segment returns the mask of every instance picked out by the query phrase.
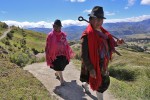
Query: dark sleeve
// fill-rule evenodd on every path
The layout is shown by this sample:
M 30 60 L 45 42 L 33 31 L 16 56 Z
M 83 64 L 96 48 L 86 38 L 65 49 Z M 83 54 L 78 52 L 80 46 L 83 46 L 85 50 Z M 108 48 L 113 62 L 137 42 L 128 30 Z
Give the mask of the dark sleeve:
M 88 39 L 87 36 L 83 36 L 82 39 L 81 46 L 82 44 L 81 49 L 81 57 L 85 66 L 86 66 L 89 71 L 92 71 L 90 70 L 94 69 L 94 67 L 90 60 L 89 55 L 88 43 Z

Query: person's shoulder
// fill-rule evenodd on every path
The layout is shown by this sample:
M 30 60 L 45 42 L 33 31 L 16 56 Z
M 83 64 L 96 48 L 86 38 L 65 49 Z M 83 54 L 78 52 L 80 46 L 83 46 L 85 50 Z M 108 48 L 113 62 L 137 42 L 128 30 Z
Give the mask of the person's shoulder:
M 48 33 L 48 37 L 49 36 L 53 35 L 53 31 L 51 31 Z
M 53 33 L 53 31 L 51 31 L 47 34 L 49 35 Z
M 66 36 L 68 35 L 64 32 L 61 32 L 63 36 L 67 37 Z
M 53 35 L 53 31 L 52 31 L 47 34 L 47 38 L 51 38 Z

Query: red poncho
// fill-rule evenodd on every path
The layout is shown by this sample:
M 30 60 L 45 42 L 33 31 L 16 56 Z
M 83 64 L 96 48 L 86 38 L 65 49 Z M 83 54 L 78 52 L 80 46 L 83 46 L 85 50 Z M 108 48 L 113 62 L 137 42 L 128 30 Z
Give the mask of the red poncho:
M 59 32 L 59 33 L 55 31 L 53 31 L 49 33 L 46 41 L 45 54 L 46 52 L 46 59 L 47 65 L 51 67 L 53 66 L 52 62 L 57 58 L 55 57 L 62 55 L 66 56 L 66 57 L 69 62 L 71 58 L 74 57 L 74 53 L 70 47 L 68 43 L 66 38 L 66 34 L 62 32 Z M 61 45 L 56 41 L 61 40 L 61 43 L 64 45 Z M 60 50 L 63 49 L 65 50 Z M 58 34 L 60 35 L 57 35 Z M 64 52 L 61 52 L 62 51 Z
M 90 77 L 89 79 L 89 83 L 92 89 L 94 90 L 98 90 L 99 86 L 100 87 L 102 80 L 100 66 L 100 58 L 98 50 L 100 46 L 102 43 L 101 44 L 102 39 L 100 38 L 98 34 L 96 34 L 95 30 L 93 30 L 92 26 L 89 24 L 85 31 L 83 32 L 82 37 L 86 35 L 87 35 L 88 40 L 89 54 L 90 60 L 93 65 L 96 72 L 96 78 L 94 78 Z M 112 53 L 115 49 L 116 43 L 111 34 L 102 27 L 99 28 L 101 29 L 103 33 L 107 35 L 109 42 L 108 40 L 109 49 L 110 49 L 109 51 L 110 57 L 111 59 Z

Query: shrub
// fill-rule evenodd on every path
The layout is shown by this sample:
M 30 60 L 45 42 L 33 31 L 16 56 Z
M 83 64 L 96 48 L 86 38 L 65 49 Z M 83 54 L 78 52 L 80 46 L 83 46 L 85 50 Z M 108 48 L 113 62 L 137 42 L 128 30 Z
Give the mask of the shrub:
M 14 30 L 9 31 L 12 33 L 14 33 Z
M 39 51 L 34 48 L 32 48 L 32 50 L 35 55 L 39 53 Z
M 110 76 L 111 76 L 120 80 L 129 81 L 134 81 L 136 79 L 137 75 L 136 71 L 135 71 L 131 69 L 120 67 L 110 67 L 109 72 L 110 70 Z
M 0 23 L 0 27 L 4 28 L 8 28 L 8 25 L 6 23 L 2 22 Z
M 28 63 L 30 58 L 29 57 L 27 54 L 20 52 L 18 53 L 14 53 L 16 54 L 11 55 L 10 59 L 11 61 L 12 62 L 16 64 L 21 67 L 23 67 Z
M 6 45 L 10 45 L 10 43 L 8 39 L 4 38 L 3 40 L 2 38 L 2 43 L 4 43 Z
M 77 52 L 75 56 L 75 59 L 80 60 L 81 60 L 81 56 L 80 52 Z
M 12 39 L 13 35 L 13 33 L 9 32 L 8 34 L 7 32 L 7 37 L 10 39 Z

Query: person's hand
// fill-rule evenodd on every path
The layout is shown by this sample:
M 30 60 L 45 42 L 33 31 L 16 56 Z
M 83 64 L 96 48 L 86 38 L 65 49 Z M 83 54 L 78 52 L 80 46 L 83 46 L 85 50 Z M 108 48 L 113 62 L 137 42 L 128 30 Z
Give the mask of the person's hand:
M 123 39 L 118 39 L 117 41 L 117 45 L 121 45 L 121 44 L 125 43 Z
M 92 78 L 96 78 L 96 73 L 94 69 L 90 71 L 90 75 Z

